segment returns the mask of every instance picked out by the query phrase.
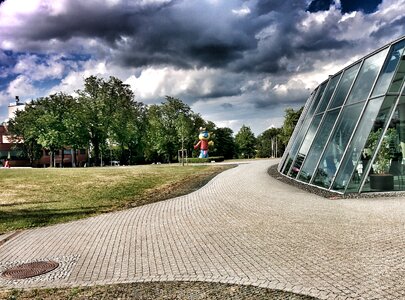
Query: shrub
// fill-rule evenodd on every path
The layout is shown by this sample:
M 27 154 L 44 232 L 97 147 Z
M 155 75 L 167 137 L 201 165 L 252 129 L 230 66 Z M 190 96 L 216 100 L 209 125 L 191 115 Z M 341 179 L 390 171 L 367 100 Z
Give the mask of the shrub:
M 214 157 L 204 158 L 188 158 L 188 163 L 208 163 L 213 161 L 217 162 L 221 162 L 224 161 L 224 157 L 222 156 L 212 156 Z

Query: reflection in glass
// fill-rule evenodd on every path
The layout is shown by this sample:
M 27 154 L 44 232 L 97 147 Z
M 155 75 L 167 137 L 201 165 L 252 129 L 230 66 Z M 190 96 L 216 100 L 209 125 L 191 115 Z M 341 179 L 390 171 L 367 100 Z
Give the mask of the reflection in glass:
M 388 92 L 391 93 L 399 93 L 401 88 L 404 81 L 405 73 L 405 57 L 404 54 L 401 58 L 399 67 L 398 68 L 390 87 L 389 88 Z
M 380 76 L 376 84 L 375 88 L 373 92 L 373 97 L 376 96 L 385 94 L 387 90 L 395 71 L 399 61 L 400 61 L 405 45 L 405 40 L 393 46 L 390 55 L 389 53 L 389 58 L 386 62 L 384 66 Z
M 388 50 L 388 48 L 382 51 L 381 51 L 366 59 L 360 70 L 359 74 L 355 82 L 351 92 L 347 101 L 347 105 L 353 103 L 366 100 L 368 96 L 380 69 L 383 63 Z
M 295 178 L 298 173 L 300 170 L 302 163 L 306 156 L 309 148 L 312 143 L 313 139 L 318 128 L 320 122 L 322 118 L 323 114 L 315 115 L 303 142 L 299 150 L 292 168 L 291 167 L 290 176 Z
M 405 37 L 398 42 L 393 43 L 333 76 L 318 86 L 306 106 L 307 115 L 302 117 L 279 165 L 280 170 L 285 174 L 303 182 L 342 193 L 370 191 L 405 190 Z
M 336 109 L 327 113 L 313 142 L 303 166 L 302 165 L 301 171 L 299 175 L 299 179 L 305 182 L 309 182 L 310 181 L 317 164 L 318 160 L 321 155 L 327 140 L 329 136 L 336 121 L 340 109 Z
M 367 132 L 367 139 L 363 148 L 360 159 L 356 165 L 356 169 L 359 173 L 359 181 L 358 183 L 356 179 L 352 179 L 348 187 L 348 191 L 355 191 L 359 189 L 359 183 L 364 182 L 363 181 L 365 176 L 376 173 L 373 167 L 371 167 L 369 173 L 367 171 L 371 163 L 372 158 L 376 147 L 376 141 L 378 141 L 381 135 L 383 129 L 386 125 L 393 109 L 393 106 L 396 100 L 395 96 L 385 97 L 377 116 L 372 124 L 371 132 Z M 369 185 L 369 178 L 367 178 L 367 182 L 365 186 L 368 191 L 370 190 Z
M 332 189 L 338 191 L 344 191 L 353 172 L 351 189 L 353 190 L 359 187 L 363 173 L 363 164 L 368 157 L 368 151 L 362 151 L 366 143 L 368 135 L 376 119 L 379 110 L 384 99 L 382 96 L 373 100 L 368 103 L 362 118 L 355 132 L 355 134 L 342 161 L 341 166 L 337 175 Z M 362 162 L 355 167 L 361 155 Z
M 390 114 L 392 106 L 386 109 L 386 118 L 385 122 L 375 123 L 367 141 L 366 148 L 364 148 L 374 152 L 379 144 L 380 144 L 375 160 L 372 164 L 366 183 L 363 188 L 363 191 L 376 191 L 399 190 L 405 190 L 404 161 L 405 154 L 404 143 L 405 138 L 403 129 L 405 122 L 405 97 L 402 97 L 397 107 L 391 120 L 387 118 Z M 388 121 L 389 125 L 384 137 L 380 138 Z
M 296 137 L 292 146 L 289 152 L 288 160 L 287 160 L 285 169 L 283 170 L 283 174 L 287 174 L 296 155 L 303 139 L 304 138 L 309 125 L 311 120 L 312 119 L 308 117 L 304 122 L 299 132 Z
M 312 116 L 314 113 L 323 94 L 327 84 L 327 81 L 320 86 L 319 91 L 315 98 L 311 107 L 308 114 L 310 114 Z
M 340 81 L 336 91 L 331 101 L 331 105 L 328 107 L 331 109 L 342 105 L 347 95 L 355 77 L 360 66 L 360 62 L 345 71 Z
M 331 79 L 330 80 L 323 97 L 321 102 L 317 110 L 317 113 L 324 112 L 330 101 L 330 99 L 335 89 L 341 75 L 341 73 L 335 76 Z
M 283 174 L 287 174 L 290 168 L 292 161 L 295 156 L 299 146 L 310 120 L 312 116 L 309 111 L 312 106 L 314 106 L 313 101 L 317 91 L 317 88 L 310 96 L 308 100 L 309 101 L 308 110 L 306 107 L 303 111 L 299 119 L 292 136 L 289 141 L 286 149 L 286 153 L 284 161 L 282 164 L 283 165 L 280 169 Z
M 328 145 L 321 159 L 317 169 L 313 183 L 314 184 L 322 187 L 329 188 L 334 175 L 339 166 L 342 156 L 352 133 L 357 122 L 364 103 L 359 103 L 354 105 L 344 107 L 335 129 L 328 143 Z

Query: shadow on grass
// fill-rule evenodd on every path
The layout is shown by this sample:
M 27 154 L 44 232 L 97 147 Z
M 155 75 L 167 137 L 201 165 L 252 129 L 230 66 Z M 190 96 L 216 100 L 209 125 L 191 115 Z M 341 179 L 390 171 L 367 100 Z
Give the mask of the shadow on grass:
M 0 215 L 0 234 L 5 233 L 6 231 L 50 225 L 68 221 L 81 219 L 103 213 L 99 210 L 104 206 L 99 206 L 97 207 L 76 208 L 60 209 L 25 209 L 15 210 L 11 212 L 3 211 Z
M 10 203 L 0 204 L 0 207 L 9 207 L 25 205 L 29 205 L 46 204 L 55 203 L 59 203 L 59 201 L 32 201 L 28 202 L 14 202 Z

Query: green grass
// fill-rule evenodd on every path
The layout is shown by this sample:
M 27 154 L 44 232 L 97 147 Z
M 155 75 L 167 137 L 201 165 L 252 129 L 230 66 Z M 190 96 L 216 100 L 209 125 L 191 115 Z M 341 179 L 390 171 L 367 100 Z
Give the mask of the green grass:
M 70 168 L 60 169 L 56 168 L 40 169 L 0 169 L 0 233 L 21 229 L 43 226 L 75 220 L 104 213 L 153 202 L 187 193 L 202 185 L 215 175 L 227 168 L 226 166 L 189 166 L 181 167 L 177 165 L 155 165 L 151 166 L 120 167 L 116 168 L 107 167 L 103 168 Z

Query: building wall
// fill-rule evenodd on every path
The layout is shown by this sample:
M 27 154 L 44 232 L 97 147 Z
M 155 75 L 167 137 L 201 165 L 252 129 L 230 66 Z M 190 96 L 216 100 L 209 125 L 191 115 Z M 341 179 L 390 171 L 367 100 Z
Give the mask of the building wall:
M 283 174 L 306 184 L 341 193 L 352 192 L 396 190 L 405 190 L 405 44 L 404 36 L 357 61 L 330 77 L 313 91 L 307 103 L 277 170 Z M 378 178 L 390 177 L 390 187 L 381 187 L 372 183 Z

